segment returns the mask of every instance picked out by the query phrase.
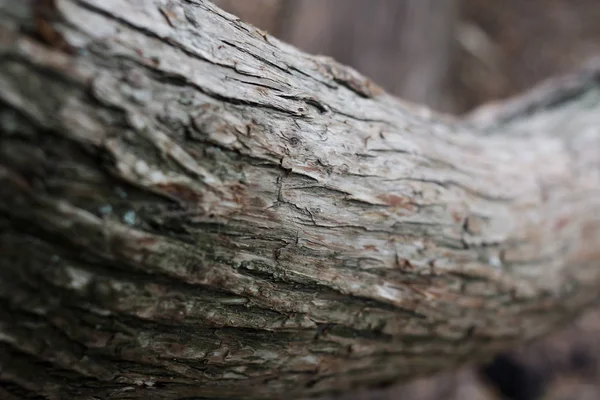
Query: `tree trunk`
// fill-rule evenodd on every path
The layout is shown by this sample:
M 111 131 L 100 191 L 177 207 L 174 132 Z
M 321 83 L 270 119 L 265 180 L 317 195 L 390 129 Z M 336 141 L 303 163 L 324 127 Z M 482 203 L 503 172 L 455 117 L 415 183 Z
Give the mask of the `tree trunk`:
M 424 104 L 435 109 L 449 110 L 449 84 L 457 9 L 456 0 L 379 0 L 375 2 L 367 0 L 247 0 L 243 1 L 229 0 L 217 0 L 216 4 L 279 38 L 313 54 L 326 54 L 372 78 L 388 92 L 413 102 Z
M 273 398 L 327 393 L 411 378 L 478 359 L 551 330 L 597 299 L 600 280 L 600 91 L 597 70 L 586 71 L 537 90 L 523 98 L 476 112 L 469 120 L 456 120 L 394 99 L 354 71 L 327 58 L 307 56 L 201 0 L 84 0 L 22 1 L 0 0 L 0 275 L 0 380 L 5 397 L 154 399 L 203 398 Z

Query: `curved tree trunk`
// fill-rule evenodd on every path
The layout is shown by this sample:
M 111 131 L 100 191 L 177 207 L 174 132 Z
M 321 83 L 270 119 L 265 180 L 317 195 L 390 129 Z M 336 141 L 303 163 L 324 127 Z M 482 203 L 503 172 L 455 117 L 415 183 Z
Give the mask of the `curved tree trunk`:
M 322 1 L 304 0 L 215 0 L 218 6 L 267 31 L 277 37 L 313 54 L 326 54 L 372 78 L 387 91 L 409 101 L 424 104 L 435 109 L 449 110 L 449 81 L 455 37 L 454 32 L 458 8 L 455 0 L 378 0 L 374 2 L 367 0 L 326 0 Z
M 0 381 L 6 396 L 62 398 L 276 398 L 282 395 L 313 395 L 411 378 L 480 358 L 553 329 L 597 298 L 600 279 L 600 95 L 595 72 L 583 73 L 496 108 L 480 110 L 469 121 L 458 121 L 394 99 L 354 71 L 325 58 L 307 56 L 200 0 L 175 1 L 93 0 L 22 1 L 0 0 L 0 349 Z

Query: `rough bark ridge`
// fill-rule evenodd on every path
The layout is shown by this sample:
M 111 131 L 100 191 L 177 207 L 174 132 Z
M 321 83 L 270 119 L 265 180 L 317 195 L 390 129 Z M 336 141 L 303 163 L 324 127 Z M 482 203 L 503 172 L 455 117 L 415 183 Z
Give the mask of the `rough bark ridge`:
M 450 72 L 453 49 L 455 22 L 459 8 L 454 0 L 379 0 L 376 4 L 362 0 L 328 0 L 324 1 L 302 0 L 215 0 L 218 6 L 259 27 L 267 30 L 275 36 L 310 53 L 330 55 L 338 61 L 354 67 L 371 78 L 388 92 L 413 102 L 427 105 L 435 109 L 448 110 Z
M 87 398 L 275 398 L 281 395 L 312 395 L 410 378 L 476 359 L 548 331 L 596 299 L 600 280 L 600 93 L 595 72 L 577 74 L 550 91 L 543 88 L 526 97 L 459 121 L 395 100 L 355 72 L 326 58 L 307 56 L 200 0 L 82 0 L 24 1 L 0 0 L 0 381 L 6 397 Z

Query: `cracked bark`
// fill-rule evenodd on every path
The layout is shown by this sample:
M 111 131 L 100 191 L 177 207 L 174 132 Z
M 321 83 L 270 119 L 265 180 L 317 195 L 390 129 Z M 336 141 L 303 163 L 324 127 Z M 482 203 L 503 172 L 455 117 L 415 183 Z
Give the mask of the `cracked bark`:
M 277 398 L 283 395 L 310 396 L 407 379 L 489 356 L 512 345 L 548 332 L 578 313 L 597 298 L 600 225 L 600 91 L 597 69 L 591 68 L 541 88 L 520 99 L 480 110 L 460 121 L 394 99 L 354 71 L 327 58 L 308 56 L 202 1 L 67 0 L 0 2 L 0 393 L 17 398 Z
M 313 54 L 326 54 L 372 78 L 388 92 L 415 103 L 424 104 L 434 109 L 446 111 L 450 106 L 449 82 L 455 38 L 454 32 L 458 8 L 454 0 L 439 1 L 433 0 L 379 0 L 376 5 L 364 0 L 329 0 L 325 1 L 297 0 L 215 0 L 215 4 L 283 40 Z

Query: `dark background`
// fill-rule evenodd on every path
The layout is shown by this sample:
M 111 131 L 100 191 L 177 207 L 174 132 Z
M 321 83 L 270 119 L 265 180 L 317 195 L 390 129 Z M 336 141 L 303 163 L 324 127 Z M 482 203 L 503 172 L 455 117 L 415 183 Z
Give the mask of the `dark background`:
M 591 58 L 600 56 L 600 0 L 214 0 L 218 5 L 275 36 L 310 53 L 328 55 L 355 68 L 390 92 L 404 98 L 448 113 L 461 114 L 483 103 L 516 95 L 546 78 L 574 70 Z M 600 400 L 600 308 L 588 312 L 564 330 L 507 352 L 486 365 L 474 365 L 402 385 L 343 396 L 343 400 L 388 400 L 395 399 L 418 400 L 502 400 Z

